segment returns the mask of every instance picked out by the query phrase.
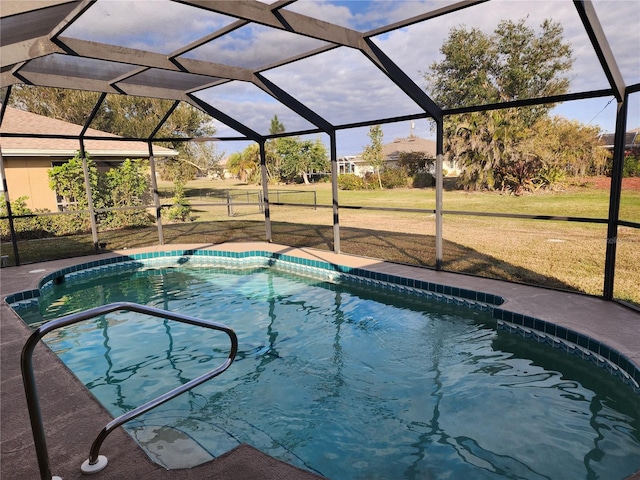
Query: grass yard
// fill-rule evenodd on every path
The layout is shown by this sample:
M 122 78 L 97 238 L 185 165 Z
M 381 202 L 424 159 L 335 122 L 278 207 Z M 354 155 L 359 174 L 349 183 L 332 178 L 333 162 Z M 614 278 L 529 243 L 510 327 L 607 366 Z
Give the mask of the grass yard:
M 445 213 L 443 217 L 444 266 L 446 270 L 600 295 L 603 288 L 607 224 L 485 217 Z M 187 185 L 187 195 L 194 206 L 194 222 L 164 225 L 164 243 L 218 243 L 236 241 L 265 241 L 264 214 L 254 205 L 240 205 L 254 200 L 262 187 L 242 185 L 232 181 L 195 180 Z M 429 267 L 435 267 L 435 217 L 432 212 L 404 212 L 340 208 L 341 252 Z M 508 213 L 565 217 L 606 218 L 609 205 L 608 188 L 593 181 L 574 185 L 563 191 L 516 197 L 487 192 L 462 192 L 447 185 L 443 201 L 445 211 Z M 270 186 L 269 197 L 272 202 L 306 203 L 309 207 L 271 205 L 272 238 L 275 243 L 332 250 L 333 245 L 331 184 L 320 183 L 312 185 Z M 640 230 L 622 226 L 619 230 L 615 284 L 615 297 L 640 304 Z M 341 206 L 386 207 L 435 210 L 435 189 L 400 189 L 383 191 L 339 191 L 339 201 Z M 25 263 L 48 259 L 92 254 L 93 246 L 90 234 L 20 242 L 21 261 Z M 153 227 L 100 232 L 99 237 L 109 251 L 158 244 L 157 228 Z M 626 183 L 621 201 L 621 219 L 640 223 L 640 178 L 638 183 Z M 228 216 L 227 199 L 229 194 L 234 197 L 233 216 Z M 2 244 L 2 255 L 12 256 L 11 244 Z M 159 189 L 170 198 L 170 184 L 161 184 Z

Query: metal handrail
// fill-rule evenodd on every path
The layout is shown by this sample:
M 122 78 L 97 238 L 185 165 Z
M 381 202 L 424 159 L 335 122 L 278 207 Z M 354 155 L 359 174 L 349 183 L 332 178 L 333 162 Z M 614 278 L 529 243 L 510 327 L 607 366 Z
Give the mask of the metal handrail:
M 33 351 L 43 336 L 57 329 L 77 323 L 88 319 L 120 310 L 126 310 L 221 331 L 227 334 L 231 341 L 231 350 L 226 360 L 217 368 L 194 379 L 118 417 L 107 424 L 98 435 L 91 447 L 89 459 L 82 465 L 90 467 L 88 473 L 97 472 L 106 466 L 106 457 L 100 456 L 99 451 L 103 442 L 112 431 L 123 424 L 224 372 L 234 360 L 238 350 L 238 341 L 235 332 L 225 325 L 151 307 L 127 302 L 116 302 L 59 318 L 45 323 L 35 330 L 24 345 L 21 356 L 21 368 L 29 415 L 40 472 L 41 480 L 49 480 L 53 479 L 50 468 L 44 429 L 37 391 L 32 357 Z

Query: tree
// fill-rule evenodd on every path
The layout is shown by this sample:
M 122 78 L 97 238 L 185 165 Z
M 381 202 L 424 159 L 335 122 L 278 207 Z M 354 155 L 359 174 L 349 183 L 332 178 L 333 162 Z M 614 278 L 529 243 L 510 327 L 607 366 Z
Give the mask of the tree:
M 448 108 L 486 104 L 561 94 L 568 91 L 569 81 L 562 75 L 570 69 L 573 62 L 571 47 L 563 39 L 563 31 L 560 24 L 546 19 L 541 25 L 539 33 L 526 25 L 524 19 L 517 22 L 502 20 L 492 35 L 487 35 L 477 29 L 453 28 L 441 49 L 444 60 L 432 63 L 426 77 L 434 100 Z M 546 104 L 541 106 L 504 109 L 489 112 L 447 116 L 444 127 L 446 146 L 445 155 L 464 169 L 459 182 L 466 188 L 506 189 L 505 179 L 524 182 L 515 189 L 519 190 L 531 180 L 530 176 L 540 167 L 540 158 L 533 157 L 525 150 L 523 140 L 536 135 L 535 129 L 538 121 L 547 117 L 552 105 Z
M 66 209 L 71 210 L 85 210 L 89 207 L 84 178 L 84 173 L 80 151 L 73 158 L 59 166 L 55 166 L 48 171 L 49 181 L 50 188 L 58 194 L 62 199 Z M 95 207 L 99 208 L 104 206 L 101 186 L 102 182 L 95 164 L 90 158 L 89 154 L 86 154 L 90 185 L 93 195 L 92 199 Z
M 14 85 L 9 101 L 11 105 L 17 108 L 48 117 L 66 121 L 78 125 L 84 125 L 89 116 L 100 97 L 100 93 L 94 92 L 69 90 L 65 89 L 23 85 Z
M 371 126 L 368 135 L 371 141 L 371 144 L 364 147 L 363 154 L 363 160 L 369 164 L 374 170 L 376 172 L 380 189 L 382 189 L 382 183 L 380 171 L 385 165 L 385 159 L 382 152 L 382 143 L 383 133 L 380 125 L 374 125 L 376 126 Z
M 140 159 L 134 160 L 127 159 L 120 165 L 109 170 L 105 173 L 100 173 L 87 152 L 87 164 L 94 208 L 99 209 L 113 207 L 143 207 L 150 193 L 149 188 L 150 183 L 148 162 Z M 66 210 L 75 211 L 86 210 L 88 206 L 82 160 L 79 152 L 75 157 L 59 166 L 55 166 L 48 171 L 50 186 L 63 200 Z M 105 225 L 113 227 L 145 225 L 150 222 L 146 211 L 141 210 L 120 210 L 99 213 L 98 218 Z M 65 216 L 58 228 L 58 234 L 63 230 L 68 231 L 88 230 L 90 223 L 89 216 L 83 214 Z
M 447 39 L 439 51 L 446 57 L 441 61 L 431 63 L 429 73 L 425 74 L 433 98 L 444 107 L 452 108 L 562 94 L 568 90 L 569 81 L 561 75 L 570 69 L 573 63 L 571 46 L 564 42 L 562 25 L 546 19 L 540 26 L 541 30 L 539 34 L 525 24 L 526 20 L 522 19 L 517 22 L 509 20 L 501 21 L 492 35 L 487 35 L 477 29 L 452 28 Z M 546 113 L 553 105 L 532 108 L 539 115 Z
M 609 152 L 600 145 L 600 127 L 586 125 L 557 116 L 541 118 L 535 126 L 536 135 L 532 137 L 528 149 L 531 155 L 538 157 L 547 169 L 558 171 L 562 176 L 569 175 L 573 176 L 600 175 L 606 174 Z
M 279 177 L 286 182 L 292 182 L 301 177 L 305 184 L 309 184 L 308 173 L 315 171 L 325 172 L 329 167 L 329 162 L 326 148 L 322 142 L 318 139 L 314 141 L 308 140 L 301 140 L 296 137 L 286 137 L 277 140 L 276 148 L 276 152 L 280 159 Z
M 425 152 L 415 151 L 409 152 L 399 152 L 398 165 L 405 170 L 408 175 L 412 177 L 421 173 L 428 173 L 431 169 L 435 162 L 435 159 L 429 157 Z
M 266 142 L 266 164 L 269 179 L 273 181 L 294 182 L 300 177 L 305 184 L 309 184 L 308 173 L 314 171 L 326 171 L 329 167 L 328 153 L 324 145 L 321 141 L 302 140 L 298 137 L 281 137 Z M 274 135 L 286 132 L 284 125 L 275 114 L 271 121 L 270 134 Z
M 227 162 L 227 170 L 231 173 L 239 178 L 242 182 L 257 181 L 259 177 L 260 165 L 260 156 L 259 147 L 256 143 L 251 144 L 241 152 L 236 152 L 230 156 Z
M 115 207 L 141 207 L 145 205 L 150 193 L 149 164 L 146 160 L 138 159 L 134 160 L 126 159 L 121 165 L 106 172 L 106 184 L 110 195 L 111 205 Z M 149 224 L 149 217 L 144 209 L 118 210 L 110 212 L 108 223 L 112 226 L 143 226 Z
M 435 62 L 430 65 L 430 72 L 423 75 L 430 88 L 431 95 L 442 107 L 450 108 L 467 106 L 486 103 L 492 103 L 498 100 L 499 96 L 491 81 L 492 43 L 491 38 L 476 28 L 469 30 L 462 28 L 451 28 L 448 38 L 439 50 L 445 57 L 441 62 Z
M 273 135 L 281 133 L 283 133 L 286 131 L 285 127 L 283 123 L 279 121 L 277 115 L 273 115 L 275 116 L 271 119 L 270 128 L 270 134 Z
M 455 159 L 462 170 L 459 181 L 466 189 L 500 189 L 504 187 L 500 173 L 504 173 L 508 166 L 516 164 L 522 159 L 518 147 L 521 140 L 527 136 L 527 130 L 522 128 L 513 118 L 518 113 L 516 109 L 507 109 L 502 111 L 497 110 L 483 113 L 473 113 L 459 117 L 457 125 L 447 125 L 447 150 L 446 154 Z
M 265 155 L 266 157 L 265 162 L 267 171 L 267 175 L 270 181 L 280 181 L 281 179 L 279 173 L 281 166 L 281 158 L 278 152 L 278 145 L 284 142 L 282 138 L 268 139 L 265 145 Z M 273 135 L 284 133 L 286 129 L 283 123 L 278 118 L 275 114 L 271 120 L 269 132 Z
M 224 156 L 224 152 L 219 152 L 215 145 L 211 142 L 188 142 L 182 147 L 183 149 L 177 159 L 167 158 L 158 164 L 158 171 L 162 179 L 171 181 L 184 183 L 195 178 L 199 172 L 201 175 L 210 176 L 221 173 L 223 169 L 220 165 L 220 161 Z
M 111 94 L 110 93 L 101 104 L 90 127 L 125 137 L 148 138 L 174 102 L 169 100 Z M 13 88 L 10 101 L 13 106 L 38 114 L 77 124 L 83 125 L 99 99 L 99 93 L 48 87 L 28 86 L 24 85 Z M 181 103 L 174 111 L 156 134 L 157 138 L 179 137 L 177 138 L 209 136 L 215 133 L 215 128 L 210 124 L 208 115 L 187 104 Z M 179 150 L 184 142 L 170 142 L 171 147 Z

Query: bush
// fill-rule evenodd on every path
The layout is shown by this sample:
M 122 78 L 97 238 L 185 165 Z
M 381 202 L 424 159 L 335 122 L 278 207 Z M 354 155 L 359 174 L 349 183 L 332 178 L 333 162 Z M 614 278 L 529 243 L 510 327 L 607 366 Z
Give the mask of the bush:
M 426 172 L 421 172 L 414 175 L 412 181 L 412 186 L 415 188 L 424 188 L 431 187 L 435 186 L 435 180 L 434 176 L 430 173 Z
M 162 210 L 163 217 L 174 222 L 186 222 L 192 220 L 191 214 L 192 210 L 188 200 L 185 198 L 184 189 L 184 184 L 177 182 L 175 186 L 173 201 L 173 205 L 166 210 Z
M 401 168 L 390 168 L 382 171 L 381 174 L 381 180 L 383 188 L 387 189 L 400 188 L 406 188 L 409 184 L 409 178 L 405 170 Z
M 53 231 L 53 236 L 59 236 L 72 235 L 80 233 L 84 233 L 90 231 L 90 223 L 89 214 L 85 213 L 84 214 L 78 213 L 76 214 L 62 214 L 50 217 L 51 219 Z
M 342 174 L 338 176 L 338 185 L 339 189 L 344 190 L 362 190 L 367 188 L 364 179 L 354 174 Z
M 640 155 L 630 155 L 625 158 L 624 162 L 623 171 L 623 177 L 636 177 L 640 176 Z
M 186 222 L 191 220 L 191 209 L 190 205 L 186 204 L 174 203 L 168 210 L 162 211 L 167 213 L 164 215 L 167 220 L 174 222 Z
M 145 160 L 140 159 L 134 160 L 126 159 L 121 165 L 106 172 L 106 184 L 108 188 L 109 204 L 115 207 L 143 207 L 150 197 L 149 190 L 150 181 L 148 173 L 149 163 Z M 122 227 L 139 227 L 151 224 L 152 219 L 144 208 L 134 210 L 117 210 L 108 212 L 103 221 L 104 226 L 115 228 Z
M 338 177 L 338 185 L 341 190 L 372 190 L 379 189 L 380 187 L 377 173 L 371 172 L 367 172 L 364 177 L 353 174 L 343 174 Z M 392 168 L 383 170 L 380 174 L 380 180 L 384 189 L 403 188 L 409 186 L 409 178 L 405 170 L 401 168 Z
M 61 214 L 57 215 L 45 215 L 14 219 L 14 227 L 16 234 L 18 240 L 27 239 L 34 239 L 52 237 L 81 233 L 88 231 L 87 225 L 89 223 L 87 214 Z M 36 215 L 44 213 L 49 213 L 49 210 L 43 209 L 30 210 L 26 205 L 27 196 L 23 196 L 11 202 L 11 210 L 13 216 L 29 215 Z M 6 241 L 10 240 L 11 236 L 8 220 L 0 222 L 0 238 Z M 0 216 L 7 216 L 5 197 L 0 194 Z
M 138 210 L 132 210 L 114 211 L 110 212 L 101 223 L 104 227 L 110 228 L 133 227 L 142 227 L 149 226 L 153 221 L 153 217 L 146 210 L 142 208 Z
M 50 217 L 46 216 L 40 217 L 33 217 L 14 219 L 14 227 L 16 235 L 18 239 L 33 239 L 46 237 L 51 235 L 55 231 Z M 31 211 L 26 205 L 27 196 L 22 196 L 11 202 L 11 211 L 13 216 L 28 215 L 32 215 L 35 213 L 43 213 L 47 210 Z M 0 222 L 0 238 L 3 240 L 10 240 L 11 236 L 9 221 Z M 0 195 L 0 216 L 7 216 L 7 212 L 6 203 L 4 199 L 4 195 Z
M 380 182 L 379 182 L 377 173 L 373 172 L 366 172 L 363 179 L 364 185 L 364 189 L 369 189 L 373 190 L 380 189 Z

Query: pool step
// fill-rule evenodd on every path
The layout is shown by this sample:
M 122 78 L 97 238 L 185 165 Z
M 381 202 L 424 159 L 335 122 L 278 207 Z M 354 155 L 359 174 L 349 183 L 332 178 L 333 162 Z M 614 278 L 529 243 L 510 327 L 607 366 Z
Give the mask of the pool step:
M 169 426 L 150 426 L 146 425 L 129 429 L 130 434 L 154 462 L 168 469 L 175 469 L 188 468 L 205 463 L 216 458 L 196 441 L 184 432 Z

